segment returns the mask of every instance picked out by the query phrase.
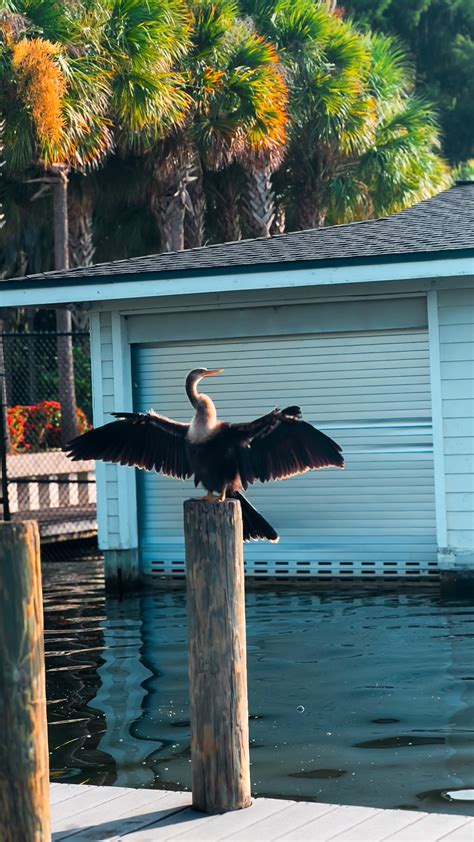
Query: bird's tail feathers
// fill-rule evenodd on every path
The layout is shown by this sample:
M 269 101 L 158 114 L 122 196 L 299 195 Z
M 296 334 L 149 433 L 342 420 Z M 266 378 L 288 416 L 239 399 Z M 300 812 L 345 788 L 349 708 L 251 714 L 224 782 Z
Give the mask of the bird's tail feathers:
M 237 491 L 228 491 L 226 497 L 239 500 L 241 504 L 243 523 L 243 541 L 256 540 L 267 540 L 272 543 L 277 543 L 279 540 L 279 535 L 274 529 L 246 498 L 244 495 Z

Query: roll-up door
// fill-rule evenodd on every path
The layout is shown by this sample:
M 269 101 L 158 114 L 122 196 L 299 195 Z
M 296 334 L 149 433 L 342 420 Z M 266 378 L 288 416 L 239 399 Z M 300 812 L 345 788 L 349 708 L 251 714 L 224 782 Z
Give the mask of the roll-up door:
M 341 443 L 346 457 L 346 470 L 329 469 L 310 473 L 287 481 L 249 487 L 248 497 L 280 533 L 280 544 L 253 543 L 245 546 L 246 573 L 252 576 L 304 577 L 417 576 L 437 573 L 428 337 L 425 329 L 396 330 L 334 334 L 146 344 L 133 346 L 133 372 L 136 410 L 154 409 L 182 421 L 190 420 L 193 411 L 183 390 L 186 373 L 194 367 L 223 367 L 226 373 L 201 384 L 215 401 L 220 419 L 233 421 L 254 418 L 277 405 L 300 404 L 305 418 Z M 141 564 L 144 575 L 181 575 L 184 568 L 182 505 L 185 498 L 196 495 L 192 482 L 179 482 L 138 471 L 138 499 Z

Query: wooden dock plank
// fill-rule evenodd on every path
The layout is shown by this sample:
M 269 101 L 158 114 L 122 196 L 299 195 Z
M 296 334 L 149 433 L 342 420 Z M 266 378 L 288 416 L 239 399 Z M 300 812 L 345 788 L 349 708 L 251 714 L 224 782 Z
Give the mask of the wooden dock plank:
M 378 842 L 386 837 L 388 831 L 392 833 L 410 826 L 427 814 L 414 811 L 394 810 L 382 810 L 374 814 L 371 810 L 371 815 L 366 819 L 357 825 L 357 831 L 360 837 L 365 842 Z M 330 837 L 331 842 L 354 842 L 354 836 L 352 827 L 347 829 Z
M 265 817 L 244 830 L 226 835 L 225 840 L 238 840 L 238 842 L 253 842 L 257 839 L 261 842 L 271 842 L 286 833 L 291 832 L 298 836 L 300 829 L 317 815 L 321 816 L 336 810 L 340 808 L 333 805 L 303 802 L 291 804 L 284 810 L 273 815 Z
M 208 839 L 206 827 L 216 819 L 216 816 L 210 816 L 188 808 L 175 815 L 173 818 L 165 818 L 160 824 L 159 829 L 160 833 L 159 840 L 172 839 L 187 834 L 189 829 L 199 837 L 199 833 L 204 839 Z M 143 835 L 134 834 L 131 838 L 130 842 L 140 839 L 141 842 Z M 202 832 L 204 828 L 204 835 Z
M 311 820 L 299 828 L 296 836 L 294 831 L 280 835 L 274 838 L 288 842 L 300 842 L 301 839 L 308 840 L 315 838 L 319 840 L 325 840 L 337 835 L 337 834 L 357 826 L 366 819 L 380 811 L 371 808 L 350 806 L 339 806 L 337 809 L 311 819 Z
M 466 817 L 461 815 L 435 814 L 426 814 L 416 822 L 408 827 L 395 832 L 396 833 L 388 833 L 383 839 L 395 842 L 427 842 L 427 840 L 438 840 L 445 835 L 449 840 L 449 833 L 461 827 L 466 823 Z
M 75 817 L 76 814 L 120 797 L 127 792 L 127 788 L 121 787 L 108 787 L 80 786 L 81 792 L 71 798 L 59 802 L 53 805 L 53 819 L 55 830 L 62 830 L 66 820 Z
M 96 789 L 96 787 L 87 785 L 69 784 L 64 783 L 62 784 L 55 784 L 50 793 L 50 802 L 52 806 L 60 803 L 61 802 L 77 796 L 87 791 Z
M 104 840 L 121 839 L 124 834 L 129 834 L 135 830 L 155 824 L 161 820 L 190 805 L 190 794 L 153 790 L 127 790 L 124 794 L 64 819 L 60 826 L 55 826 L 54 842 L 68 839 L 87 842 L 94 840 Z
M 474 819 L 469 819 L 466 823 L 455 830 L 448 832 L 448 834 L 437 838 L 436 842 L 474 842 Z
M 260 819 L 281 811 L 292 802 L 261 798 L 257 800 L 248 808 L 219 815 L 209 816 L 190 809 L 176 817 L 176 821 L 172 818 L 166 819 L 153 829 L 154 835 L 150 835 L 152 828 L 147 831 L 139 832 L 130 836 L 127 842 L 147 842 L 155 839 L 160 842 L 177 838 L 194 842 L 212 842 L 222 838 L 227 839 L 228 835 L 237 831 L 240 832 Z

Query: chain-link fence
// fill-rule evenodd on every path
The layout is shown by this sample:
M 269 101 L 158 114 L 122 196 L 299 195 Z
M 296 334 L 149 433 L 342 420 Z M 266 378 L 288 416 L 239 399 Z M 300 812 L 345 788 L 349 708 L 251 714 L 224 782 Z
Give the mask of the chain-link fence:
M 69 541 L 76 538 L 91 539 L 96 533 L 95 465 L 93 461 L 71 462 L 62 451 L 66 428 L 80 434 L 89 428 L 92 418 L 89 334 L 85 332 L 63 333 L 0 333 L 0 398 L 2 421 L 1 449 L 3 454 L 2 489 L 4 519 L 33 519 L 38 520 L 42 542 L 47 543 Z M 64 397 L 65 393 L 68 397 L 67 406 Z

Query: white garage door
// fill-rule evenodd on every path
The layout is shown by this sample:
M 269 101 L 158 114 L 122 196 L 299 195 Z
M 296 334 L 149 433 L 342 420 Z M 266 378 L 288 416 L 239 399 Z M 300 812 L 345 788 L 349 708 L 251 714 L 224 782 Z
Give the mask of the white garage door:
M 282 536 L 278 545 L 250 544 L 245 547 L 246 572 L 252 576 L 412 576 L 437 574 L 430 388 L 427 332 L 421 329 L 360 332 L 327 335 L 135 345 L 133 363 L 136 410 L 144 411 L 151 407 L 181 421 L 189 420 L 193 411 L 183 390 L 186 373 L 194 367 L 223 367 L 226 373 L 205 383 L 223 420 L 252 419 L 279 405 L 301 404 L 305 418 L 341 443 L 346 457 L 346 470 L 331 469 L 314 472 L 287 481 L 250 487 L 248 496 Z M 140 551 L 143 572 L 148 575 L 181 575 L 184 567 L 182 501 L 195 494 L 191 481 L 183 483 L 138 471 Z

